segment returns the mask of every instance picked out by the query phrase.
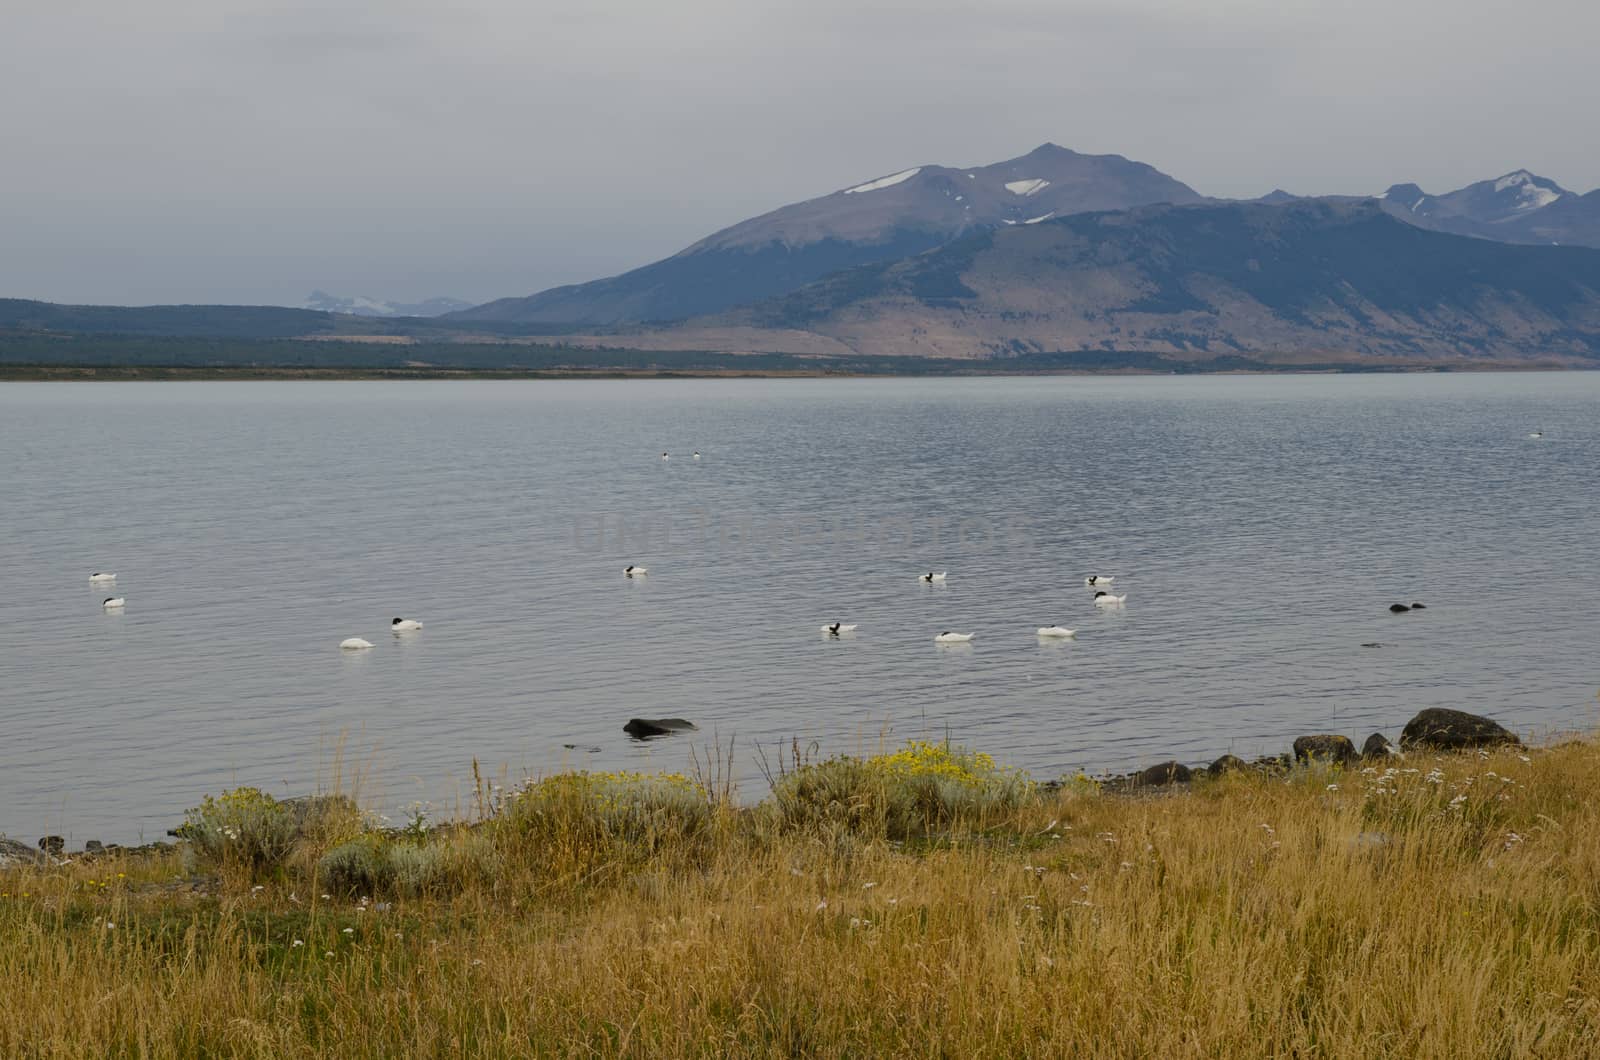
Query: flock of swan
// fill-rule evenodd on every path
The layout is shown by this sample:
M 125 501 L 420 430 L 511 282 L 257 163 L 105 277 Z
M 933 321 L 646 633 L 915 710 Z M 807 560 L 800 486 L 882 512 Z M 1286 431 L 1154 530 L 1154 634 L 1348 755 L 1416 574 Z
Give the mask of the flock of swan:
M 390 630 L 397 635 L 420 631 L 424 627 L 420 621 L 401 617 L 392 618 Z M 350 637 L 340 642 L 340 649 L 346 651 L 360 651 L 374 648 L 374 643 L 360 637 Z M 109 572 L 95 572 L 90 575 L 90 584 L 102 586 L 115 585 L 118 574 Z M 118 596 L 106 597 L 102 602 L 103 609 L 107 611 L 120 611 L 126 607 L 126 597 Z
M 423 624 L 419 621 L 398 617 L 394 617 L 390 625 L 391 632 L 397 635 L 415 632 L 423 629 Z M 370 649 L 374 647 L 373 643 L 360 637 L 350 637 L 340 643 L 341 650 L 350 651 L 360 651 Z
M 1122 606 L 1127 601 L 1127 594 L 1115 595 L 1105 589 L 1096 589 L 1092 601 L 1099 608 L 1113 608 Z M 1077 630 L 1056 624 L 1037 628 L 1036 635 L 1042 639 L 1066 639 L 1075 637 Z M 946 644 L 965 643 L 972 641 L 977 634 L 971 632 L 963 633 L 946 630 L 934 638 L 936 643 Z M 1115 581 L 1115 576 L 1090 575 L 1085 578 L 1085 585 L 1091 588 L 1109 585 Z M 930 572 L 921 576 L 921 580 L 928 582 L 945 580 L 945 572 Z M 845 626 L 843 630 L 854 630 L 855 626 Z M 832 627 L 824 627 L 824 631 L 835 632 Z
M 1108 586 L 1116 580 L 1114 576 L 1090 575 L 1085 578 L 1086 586 L 1097 589 L 1093 597 L 1094 605 L 1103 608 L 1121 607 L 1126 601 L 1128 594 L 1116 595 L 1098 586 Z M 1074 638 L 1077 630 L 1056 624 L 1037 628 L 1036 635 L 1041 638 L 1052 639 Z M 934 642 L 944 644 L 967 643 L 977 637 L 975 632 L 964 633 L 946 630 L 935 636 Z M 835 622 L 820 627 L 820 632 L 835 637 L 856 631 L 859 624 Z M 918 575 L 918 580 L 924 583 L 944 583 L 947 578 L 947 571 L 929 571 Z M 648 568 L 637 565 L 630 565 L 623 569 L 625 576 L 632 578 L 648 574 Z
M 116 584 L 117 573 L 95 572 L 90 575 L 90 584 L 103 586 Z M 104 598 L 102 604 L 103 610 L 112 611 L 120 610 L 125 607 L 126 601 L 121 595 Z

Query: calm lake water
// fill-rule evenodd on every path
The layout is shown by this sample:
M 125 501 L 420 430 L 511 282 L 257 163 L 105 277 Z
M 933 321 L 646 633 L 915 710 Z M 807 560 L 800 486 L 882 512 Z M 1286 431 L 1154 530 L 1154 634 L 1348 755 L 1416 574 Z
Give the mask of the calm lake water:
M 1599 683 L 1600 373 L 1584 374 L 782 381 L 8 384 L 0 397 L 0 832 L 125 842 L 158 837 L 204 794 L 247 783 L 286 796 L 359 774 L 363 799 L 391 817 L 419 799 L 446 815 L 470 798 L 472 760 L 497 779 L 562 768 L 683 769 L 714 735 L 732 739 L 745 795 L 761 794 L 755 749 L 799 739 L 832 754 L 945 735 L 1038 775 L 1277 751 L 1303 732 L 1390 733 L 1425 705 L 1481 711 L 1534 736 L 1595 725 Z M 640 744 L 620 731 L 629 716 L 684 716 L 701 734 Z M 1124 609 L 1097 611 L 1082 577 L 1113 573 Z M 94 570 L 117 571 L 125 612 L 104 613 Z M 1041 643 L 1034 629 L 1056 622 L 1080 630 L 1075 641 Z M 818 628 L 837 619 L 860 624 L 854 636 L 830 640 Z M 935 645 L 945 629 L 977 632 L 970 646 Z M 392 616 L 422 619 L 420 634 L 391 636 Z M 1393 617 L 1387 605 L 1415 600 L 1428 610 Z M 338 650 L 353 635 L 377 645 L 357 655 Z M 919 583 L 927 569 L 949 571 L 945 584 Z

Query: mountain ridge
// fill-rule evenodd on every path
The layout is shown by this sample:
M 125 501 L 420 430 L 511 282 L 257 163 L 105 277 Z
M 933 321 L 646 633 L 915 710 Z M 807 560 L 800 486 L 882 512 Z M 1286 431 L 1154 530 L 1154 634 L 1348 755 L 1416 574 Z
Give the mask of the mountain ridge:
M 976 230 L 1038 222 L 1060 214 L 1168 201 L 1202 201 L 1200 194 L 1149 165 L 1116 155 L 1086 155 L 1047 142 L 1019 157 L 978 167 L 919 165 L 758 215 L 709 235 L 669 257 L 616 276 L 488 303 L 444 318 L 462 324 L 497 321 L 605 326 L 641 321 L 681 319 L 780 294 L 840 269 L 909 257 Z
M 1446 361 L 1556 356 L 1600 364 L 1600 249 L 1502 244 L 1405 225 L 1374 201 L 1299 200 L 1285 204 L 1229 203 L 1148 206 L 1117 212 L 1074 215 L 1034 226 L 977 233 L 914 258 L 851 269 L 755 306 L 689 321 L 675 328 L 624 333 L 629 343 L 658 348 L 744 348 L 756 351 L 913 355 L 983 359 L 1077 349 L 1134 350 L 1196 357 L 1225 352 L 1278 359 L 1406 357 Z

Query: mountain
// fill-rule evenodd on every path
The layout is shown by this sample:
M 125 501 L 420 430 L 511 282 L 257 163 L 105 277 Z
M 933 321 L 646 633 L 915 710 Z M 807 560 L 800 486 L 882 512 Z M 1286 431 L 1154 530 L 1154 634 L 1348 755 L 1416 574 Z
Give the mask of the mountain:
M 1083 215 L 977 233 L 914 258 L 841 272 L 778 299 L 667 329 L 618 335 L 615 344 L 659 348 L 982 358 L 1079 350 L 1144 351 L 1200 361 L 1220 355 L 1247 355 L 1276 363 L 1394 360 L 1411 363 L 1539 358 L 1600 363 L 1600 251 L 1585 248 L 1516 246 L 1425 230 L 1396 220 L 1378 202 L 1302 199 L 1279 205 L 1239 203 L 1149 207 Z
M 1393 184 L 1381 198 L 1385 209 L 1393 215 L 1420 227 L 1505 242 L 1520 243 L 1600 246 L 1600 190 L 1583 196 L 1569 191 L 1549 179 L 1522 169 L 1494 179 L 1481 181 L 1442 195 L 1429 195 L 1414 183 Z
M 448 316 L 453 323 L 508 322 L 604 326 L 637 321 L 672 320 L 719 311 L 790 291 L 839 269 L 909 257 L 974 232 L 1039 223 L 1059 216 L 1165 202 L 1194 203 L 1203 198 L 1190 187 L 1144 164 L 1115 155 L 1086 155 L 1047 143 L 1021 157 L 983 167 L 918 166 L 767 213 L 718 232 L 667 259 L 615 277 L 499 301 Z
M 377 300 L 361 296 L 337 296 L 318 290 L 309 295 L 302 308 L 326 312 L 366 317 L 434 317 L 471 308 L 473 303 L 454 298 L 436 297 L 417 303 L 401 303 Z

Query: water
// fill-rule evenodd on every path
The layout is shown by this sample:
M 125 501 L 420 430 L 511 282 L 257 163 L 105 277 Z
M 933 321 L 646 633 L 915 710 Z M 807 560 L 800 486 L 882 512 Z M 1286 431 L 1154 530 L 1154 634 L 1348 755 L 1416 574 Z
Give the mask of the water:
M 730 739 L 746 796 L 761 791 L 755 750 L 795 738 L 835 753 L 945 734 L 1041 775 L 1282 750 L 1299 733 L 1396 731 L 1419 708 L 1438 705 L 1489 713 L 1525 734 L 1589 727 L 1597 720 L 1599 374 L 782 381 L 18 384 L 0 391 L 0 832 L 126 842 L 157 837 L 204 794 L 247 783 L 287 796 L 327 783 L 339 756 L 371 805 L 389 815 L 416 799 L 447 813 L 470 799 L 472 760 L 497 779 L 563 767 L 681 769 L 714 736 Z M 699 736 L 637 744 L 619 730 L 634 716 L 686 716 L 702 726 Z M 1116 574 L 1125 609 L 1097 612 L 1081 580 L 1089 572 Z M 93 570 L 117 570 L 126 612 L 104 614 Z M 1074 642 L 1040 643 L 1034 628 L 1058 622 L 1081 630 Z M 397 639 L 386 628 L 395 615 L 423 619 L 422 633 Z M 831 641 L 818 627 L 837 618 L 861 624 L 855 636 Z M 942 629 L 978 632 L 970 647 L 935 646 Z M 771 518 L 805 520 L 788 539 L 761 530 Z M 350 635 L 374 641 L 370 653 L 340 653 Z M 1388 604 L 1415 600 L 1427 611 L 1391 617 Z M 950 571 L 942 586 L 915 580 L 926 569 Z

